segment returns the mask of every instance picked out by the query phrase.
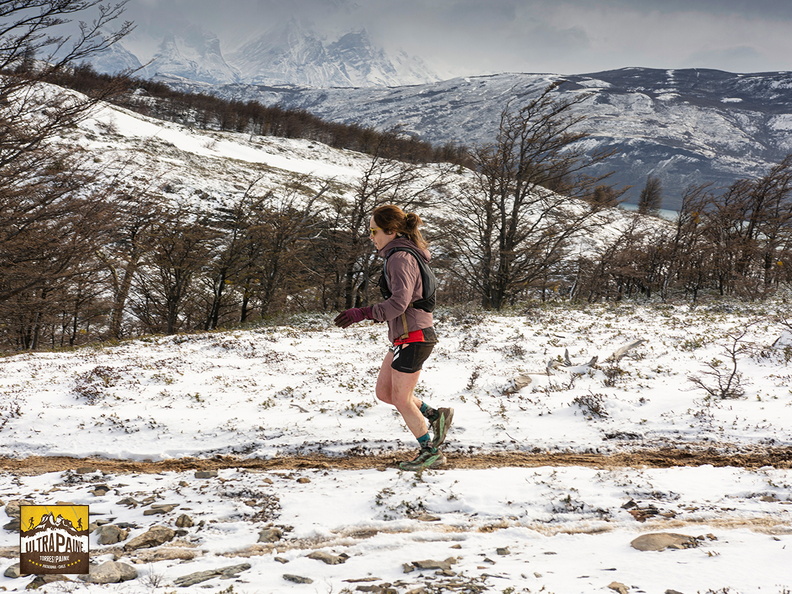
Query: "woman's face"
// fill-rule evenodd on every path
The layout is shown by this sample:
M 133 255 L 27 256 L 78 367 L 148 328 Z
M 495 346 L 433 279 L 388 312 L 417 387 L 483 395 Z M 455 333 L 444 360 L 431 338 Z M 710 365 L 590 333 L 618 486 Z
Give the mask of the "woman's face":
M 370 218 L 370 239 L 378 251 L 383 248 L 395 238 L 395 232 L 390 233 L 386 233 L 381 229 L 379 229 L 375 222 L 373 217 Z

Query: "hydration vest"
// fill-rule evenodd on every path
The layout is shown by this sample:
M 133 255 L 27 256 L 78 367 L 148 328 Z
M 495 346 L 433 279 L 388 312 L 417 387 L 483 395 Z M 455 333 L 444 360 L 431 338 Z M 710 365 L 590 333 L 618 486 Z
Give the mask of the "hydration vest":
M 385 259 L 383 266 L 382 274 L 379 280 L 378 285 L 384 299 L 390 298 L 393 295 L 388 286 L 387 277 L 387 260 L 394 252 L 401 251 L 407 252 L 413 255 L 416 259 L 419 266 L 422 283 L 422 298 L 413 302 L 408 306 L 428 312 L 432 312 L 435 308 L 436 300 L 435 296 L 437 283 L 435 275 L 422 255 L 414 248 L 400 246 L 393 249 Z

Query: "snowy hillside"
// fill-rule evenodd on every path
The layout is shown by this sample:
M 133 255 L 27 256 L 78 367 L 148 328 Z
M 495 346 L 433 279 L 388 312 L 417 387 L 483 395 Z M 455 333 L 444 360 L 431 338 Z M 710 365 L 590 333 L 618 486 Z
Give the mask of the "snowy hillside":
M 560 97 L 589 93 L 590 97 L 577 107 L 587 116 L 584 125 L 592 137 L 586 144 L 587 150 L 615 148 L 617 154 L 600 167 L 600 172 L 615 171 L 614 182 L 635 187 L 629 196 L 635 201 L 649 174 L 660 176 L 664 189 L 664 208 L 677 209 L 683 190 L 692 184 L 712 183 L 721 189 L 736 179 L 760 175 L 792 151 L 792 73 L 734 74 L 709 70 L 660 70 L 631 68 L 586 75 L 563 76 L 548 74 L 507 74 L 455 79 L 434 84 L 391 88 L 331 89 L 278 88 L 252 85 L 197 86 L 190 84 L 174 84 L 182 90 L 199 90 L 230 98 L 259 101 L 263 104 L 305 109 L 325 119 L 389 129 L 396 127 L 435 144 L 458 143 L 469 145 L 492 142 L 503 106 L 524 103 L 554 81 L 565 80 L 557 91 Z
M 696 592 L 720 594 L 789 592 L 792 492 L 789 367 L 792 356 L 789 298 L 748 304 L 725 302 L 706 305 L 524 303 L 504 316 L 440 305 L 435 318 L 440 341 L 424 369 L 416 394 L 434 406 L 451 406 L 457 411 L 445 447 L 448 467 L 419 474 L 399 472 L 397 462 L 413 455 L 416 446 L 399 415 L 373 397 L 377 371 L 388 345 L 382 324 L 365 322 L 343 331 L 332 325 L 333 313 L 296 315 L 279 325 L 261 323 L 230 331 L 142 338 L 61 351 L 24 353 L 0 358 L 0 504 L 7 515 L 0 530 L 1 588 L 12 592 L 38 586 L 40 592 L 166 592 L 242 594 L 302 592 L 494 592 Z M 371 159 L 309 141 L 201 131 L 104 106 L 66 138 L 98 169 L 125 171 L 124 183 L 172 201 L 214 209 L 251 189 L 314 188 L 332 182 L 326 199 L 346 199 Z M 92 574 L 47 584 L 44 577 L 18 576 L 20 503 L 90 505 Z M 630 223 L 635 216 L 615 209 L 598 213 L 601 232 L 578 247 L 588 249 Z M 464 171 L 449 178 L 450 188 L 464 180 Z
M 345 331 L 332 327 L 331 316 L 301 316 L 284 326 L 146 339 L 67 352 L 22 354 L 0 360 L 0 420 L 4 436 L 0 495 L 9 517 L 0 539 L 6 569 L 0 587 L 20 590 L 34 579 L 13 577 L 18 539 L 13 520 L 16 501 L 60 501 L 91 506 L 93 580 L 126 581 L 110 587 L 116 592 L 238 592 L 389 592 L 683 592 L 736 593 L 789 591 L 788 550 L 792 543 L 790 446 L 789 329 L 772 319 L 783 305 L 696 308 L 625 305 L 572 308 L 552 305 L 505 317 L 442 309 L 436 318 L 441 341 L 425 368 L 418 394 L 429 402 L 457 409 L 447 446 L 449 468 L 416 475 L 400 472 L 394 465 L 415 447 L 396 413 L 373 398 L 375 373 L 386 347 L 382 327 L 368 322 Z M 712 360 L 724 361 L 734 328 L 748 328 L 737 362 L 746 394 L 733 400 L 709 397 L 689 380 L 703 377 Z M 57 593 L 75 585 L 55 583 L 40 590 Z M 620 348 L 641 339 L 647 341 L 609 360 Z M 107 585 L 80 585 L 80 591 L 104 592 Z M 521 388 L 515 381 L 527 375 L 532 381 Z
M 336 198 L 351 199 L 362 176 L 371 165 L 371 157 L 357 152 L 333 148 L 316 141 L 259 136 L 239 133 L 204 130 L 147 117 L 106 103 L 75 130 L 67 142 L 82 146 L 94 167 L 112 172 L 120 169 L 130 173 L 124 176 L 131 187 L 158 193 L 173 204 L 193 203 L 201 208 L 211 209 L 228 205 L 250 190 L 252 183 L 256 192 L 263 194 L 268 190 L 288 191 L 298 180 L 308 194 L 328 184 L 324 198 L 329 201 Z M 652 227 L 666 223 L 653 218 L 645 218 L 617 208 L 601 210 L 593 215 L 594 226 L 600 230 L 596 234 L 579 238 L 578 251 L 586 251 L 610 241 L 632 224 Z M 459 185 L 469 181 L 469 173 L 455 169 L 443 173 L 444 184 L 450 196 L 459 192 Z M 453 217 L 442 204 L 428 209 L 421 212 L 431 228 L 434 212 Z M 425 168 L 427 177 L 434 177 L 442 165 L 428 164 Z M 583 204 L 573 200 L 569 207 L 577 210 Z
M 115 106 L 105 105 L 76 129 L 68 142 L 77 144 L 90 154 L 96 166 L 113 171 L 120 168 L 130 173 L 127 180 L 132 186 L 157 192 L 173 202 L 192 202 L 204 209 L 227 204 L 245 193 L 254 181 L 257 192 L 283 188 L 297 180 L 316 188 L 330 181 L 334 182 L 329 196 L 346 195 L 357 181 L 368 160 L 364 155 L 350 151 L 337 150 L 311 141 L 201 130 L 147 117 Z

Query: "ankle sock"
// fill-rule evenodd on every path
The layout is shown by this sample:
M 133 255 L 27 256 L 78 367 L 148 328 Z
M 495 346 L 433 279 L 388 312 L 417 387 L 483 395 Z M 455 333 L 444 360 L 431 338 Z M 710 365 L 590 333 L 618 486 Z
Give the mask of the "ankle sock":
M 435 418 L 437 414 L 437 411 L 422 401 L 420 408 L 420 412 L 422 413 L 424 417 L 431 420 Z
M 428 432 L 427 433 L 417 438 L 419 445 L 422 449 L 430 446 L 431 440 L 431 438 Z

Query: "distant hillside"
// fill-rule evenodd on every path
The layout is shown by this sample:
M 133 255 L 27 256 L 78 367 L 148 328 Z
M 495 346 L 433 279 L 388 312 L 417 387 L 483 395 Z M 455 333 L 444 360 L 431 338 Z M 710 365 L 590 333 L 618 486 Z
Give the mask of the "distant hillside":
M 181 81 L 170 81 L 173 88 L 211 93 L 224 97 L 306 110 L 330 121 L 361 124 L 384 130 L 397 127 L 435 145 L 488 143 L 494 136 L 501 110 L 510 102 L 520 104 L 556 80 L 566 81 L 556 90 L 559 96 L 587 93 L 591 96 L 578 107 L 588 116 L 585 125 L 591 134 L 586 149 L 616 148 L 616 155 L 600 167 L 600 171 L 615 170 L 614 182 L 635 187 L 626 197 L 634 203 L 649 174 L 661 177 L 665 208 L 677 209 L 682 192 L 690 185 L 709 183 L 721 189 L 737 179 L 761 175 L 792 150 L 792 73 L 733 74 L 712 70 L 665 70 L 629 68 L 587 75 L 513 74 L 460 78 L 431 84 L 385 88 L 339 88 L 313 89 L 291 86 L 241 85 L 203 85 Z

